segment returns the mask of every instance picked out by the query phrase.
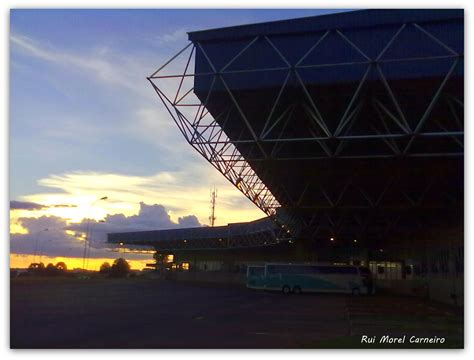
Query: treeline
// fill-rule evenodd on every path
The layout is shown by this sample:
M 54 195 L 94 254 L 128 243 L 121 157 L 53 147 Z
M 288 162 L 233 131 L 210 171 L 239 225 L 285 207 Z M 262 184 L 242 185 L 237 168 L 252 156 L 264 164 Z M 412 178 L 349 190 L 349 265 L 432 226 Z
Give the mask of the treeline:
M 122 258 L 117 258 L 111 266 L 108 262 L 104 262 L 101 266 L 99 272 L 110 277 L 118 278 L 123 277 L 127 277 L 129 274 L 131 269 L 129 264 L 126 260 Z
M 55 265 L 50 263 L 45 266 L 42 262 L 29 264 L 28 271 L 29 275 L 44 276 L 63 276 L 72 275 L 74 272 L 69 271 L 65 262 L 59 262 Z M 107 262 L 103 263 L 100 268 L 99 273 L 108 277 L 116 278 L 127 277 L 131 272 L 130 266 L 128 262 L 123 258 L 119 258 L 114 261 L 112 265 Z M 83 270 L 79 272 L 84 272 L 91 273 L 91 271 Z
M 39 263 L 32 263 L 28 268 L 28 272 L 32 273 L 36 275 L 47 276 L 63 276 L 67 274 L 68 272 L 66 263 L 62 262 L 59 262 L 55 265 L 51 263 L 47 264 L 46 266 L 41 262 Z

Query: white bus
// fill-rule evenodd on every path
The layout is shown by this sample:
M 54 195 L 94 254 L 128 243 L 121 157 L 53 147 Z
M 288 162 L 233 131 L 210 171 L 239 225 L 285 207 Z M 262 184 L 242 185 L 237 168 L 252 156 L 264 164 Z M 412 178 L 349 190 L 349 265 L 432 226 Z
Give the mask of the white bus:
M 249 266 L 247 270 L 247 288 L 282 291 L 284 293 L 321 292 L 328 292 L 347 293 L 355 295 L 364 294 L 373 294 L 375 290 L 372 274 L 368 268 L 360 266 L 340 265 L 298 264 L 269 263 L 262 266 Z

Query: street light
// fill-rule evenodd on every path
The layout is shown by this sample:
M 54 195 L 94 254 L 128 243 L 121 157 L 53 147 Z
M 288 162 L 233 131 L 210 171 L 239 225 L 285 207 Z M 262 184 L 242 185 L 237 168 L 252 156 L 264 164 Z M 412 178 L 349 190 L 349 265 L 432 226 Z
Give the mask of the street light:
M 48 231 L 48 228 L 44 228 L 46 229 L 42 229 L 38 231 L 37 231 L 35 239 L 35 243 L 34 256 L 33 263 L 37 262 L 36 261 L 36 259 L 38 248 L 38 243 L 40 234 L 44 231 Z
M 39 252 L 39 258 L 38 262 L 41 263 L 43 254 L 44 245 L 44 241 L 43 241 L 39 243 L 39 249 L 38 254 Z M 50 242 L 51 242 L 51 239 L 47 240 Z
M 98 224 L 97 223 L 105 223 L 105 220 L 102 219 L 97 222 L 90 225 L 90 229 L 88 237 L 88 239 L 91 239 L 88 242 L 86 258 L 86 266 L 88 269 L 90 256 L 91 243 L 93 231 L 94 226 Z
M 83 269 L 86 269 L 85 264 L 87 252 L 87 248 L 89 241 L 89 233 L 90 221 L 90 217 L 88 216 L 87 224 L 86 229 L 86 236 L 84 245 L 83 262 Z M 107 195 L 96 200 L 89 205 L 89 209 L 97 202 L 102 200 L 106 200 L 108 199 Z

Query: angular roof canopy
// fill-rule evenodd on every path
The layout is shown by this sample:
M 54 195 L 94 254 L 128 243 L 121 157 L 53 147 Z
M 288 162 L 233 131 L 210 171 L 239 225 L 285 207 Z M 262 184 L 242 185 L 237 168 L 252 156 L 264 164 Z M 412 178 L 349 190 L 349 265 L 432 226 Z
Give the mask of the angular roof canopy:
M 212 41 L 224 39 L 235 39 L 260 35 L 259 36 L 279 34 L 292 34 L 335 29 L 362 28 L 413 22 L 421 23 L 442 21 L 445 22 L 451 19 L 459 19 L 464 17 L 464 9 L 444 9 L 441 11 L 438 9 L 376 9 L 374 10 L 360 10 L 285 20 L 235 26 L 198 31 L 188 32 L 188 39 L 193 42 L 206 41 Z

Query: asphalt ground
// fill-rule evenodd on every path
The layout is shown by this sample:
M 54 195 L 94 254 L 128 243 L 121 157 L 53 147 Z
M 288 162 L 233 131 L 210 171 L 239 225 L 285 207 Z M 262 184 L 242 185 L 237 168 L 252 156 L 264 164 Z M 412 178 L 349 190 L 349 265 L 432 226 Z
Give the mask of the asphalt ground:
M 341 348 L 378 347 L 407 348 L 412 347 L 463 348 L 463 318 L 462 309 L 427 302 L 416 298 L 381 295 L 357 297 L 339 294 L 315 294 L 287 295 L 228 286 L 182 283 L 155 280 L 129 279 L 118 280 L 104 279 L 40 279 L 19 278 L 11 280 L 10 313 L 10 343 L 12 348 Z M 445 337 L 445 344 L 418 345 L 408 344 L 361 344 L 361 335 L 380 337 L 384 335 L 398 336 Z

